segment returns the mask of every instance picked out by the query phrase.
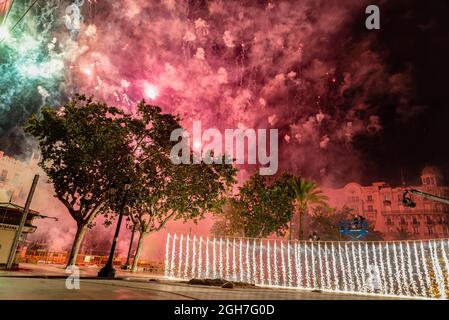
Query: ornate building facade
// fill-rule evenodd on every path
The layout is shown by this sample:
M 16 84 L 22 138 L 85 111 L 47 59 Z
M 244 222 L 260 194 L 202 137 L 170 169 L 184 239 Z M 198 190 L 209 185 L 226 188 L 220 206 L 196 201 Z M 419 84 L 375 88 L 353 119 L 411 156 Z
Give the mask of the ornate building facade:
M 353 209 L 353 213 L 364 216 L 370 224 L 374 226 L 374 230 L 381 232 L 386 240 L 392 240 L 400 238 L 418 239 L 441 238 L 449 238 L 449 205 L 431 200 L 415 195 L 410 196 L 416 204 L 415 208 L 405 207 L 402 202 L 403 196 L 406 189 L 415 189 L 449 199 L 449 186 L 442 186 L 442 176 L 436 168 L 426 166 L 421 173 L 421 185 L 393 187 L 384 182 L 375 182 L 368 186 L 363 186 L 357 183 L 350 183 L 340 189 L 322 189 L 329 197 L 330 207 L 341 208 L 345 206 Z

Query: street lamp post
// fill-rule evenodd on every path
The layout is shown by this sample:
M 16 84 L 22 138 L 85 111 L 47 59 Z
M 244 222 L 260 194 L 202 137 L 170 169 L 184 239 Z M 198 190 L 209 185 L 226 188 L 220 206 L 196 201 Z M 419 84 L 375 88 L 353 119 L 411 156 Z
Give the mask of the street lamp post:
M 132 249 L 134 237 L 137 227 L 137 223 L 133 223 L 132 232 L 129 247 L 126 262 L 124 266 L 123 265 L 123 269 L 128 270 L 130 267 L 130 260 Z
M 126 203 L 128 192 L 131 186 L 129 183 L 126 183 L 124 189 L 125 189 L 125 193 L 123 196 L 121 204 L 119 213 L 119 217 L 113 240 L 109 257 L 107 262 L 105 266 L 98 272 L 98 277 L 107 278 L 114 278 L 116 272 L 113 265 L 113 261 L 117 242 L 121 226 L 124 210 Z

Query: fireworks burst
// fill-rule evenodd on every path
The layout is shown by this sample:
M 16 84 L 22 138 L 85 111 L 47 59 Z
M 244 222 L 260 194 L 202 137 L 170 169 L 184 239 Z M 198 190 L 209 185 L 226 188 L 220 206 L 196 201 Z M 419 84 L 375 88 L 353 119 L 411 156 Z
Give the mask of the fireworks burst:
M 129 0 L 117 2 L 75 0 L 71 1 L 50 0 L 44 2 L 24 1 L 13 6 L 1 33 L 0 55 L 1 61 L 0 85 L 4 90 L 0 98 L 1 136 L 18 136 L 19 127 L 31 113 L 36 112 L 44 102 L 54 106 L 73 93 L 82 92 L 128 109 L 141 98 L 157 102 L 165 111 L 182 115 L 186 129 L 196 120 L 202 121 L 204 128 L 275 128 L 280 130 L 280 169 L 309 172 L 311 176 L 358 173 L 356 154 L 352 152 L 351 142 L 356 135 L 376 134 L 382 130 L 382 120 L 377 113 L 376 99 L 386 96 L 399 100 L 398 108 L 407 103 L 408 77 L 407 73 L 390 73 L 382 55 L 371 51 L 372 37 L 356 41 L 345 26 L 351 23 L 355 12 L 364 12 L 365 2 L 348 0 L 336 3 L 312 0 L 299 2 L 283 1 L 272 2 L 210 1 L 157 1 Z M 15 148 L 2 142 L 1 148 L 16 152 L 24 140 L 8 139 Z M 0 1 L 0 10 L 5 17 L 5 5 L 9 1 Z M 48 94 L 43 100 L 38 87 L 45 89 Z M 343 155 L 347 161 L 339 161 Z

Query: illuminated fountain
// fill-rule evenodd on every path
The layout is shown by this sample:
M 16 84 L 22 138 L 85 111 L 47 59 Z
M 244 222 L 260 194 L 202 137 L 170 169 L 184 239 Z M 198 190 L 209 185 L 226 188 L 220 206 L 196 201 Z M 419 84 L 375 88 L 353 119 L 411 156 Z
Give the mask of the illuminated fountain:
M 290 288 L 379 295 L 446 299 L 449 293 L 449 259 L 447 255 L 449 251 L 449 240 L 408 241 L 396 242 L 307 242 L 241 238 L 237 239 L 200 237 L 168 234 L 166 243 L 165 272 L 166 277 L 188 280 L 194 278 L 222 278 L 227 280 L 248 282 L 261 286 Z

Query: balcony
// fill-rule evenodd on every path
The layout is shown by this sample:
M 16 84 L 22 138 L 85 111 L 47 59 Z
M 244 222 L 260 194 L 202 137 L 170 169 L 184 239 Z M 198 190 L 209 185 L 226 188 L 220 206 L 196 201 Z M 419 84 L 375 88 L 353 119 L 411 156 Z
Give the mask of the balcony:
M 417 214 L 416 212 L 409 210 L 400 211 L 398 210 L 387 210 L 389 211 L 384 210 L 380 212 L 384 215 L 390 215 L 388 216 L 396 215 L 413 214 Z

